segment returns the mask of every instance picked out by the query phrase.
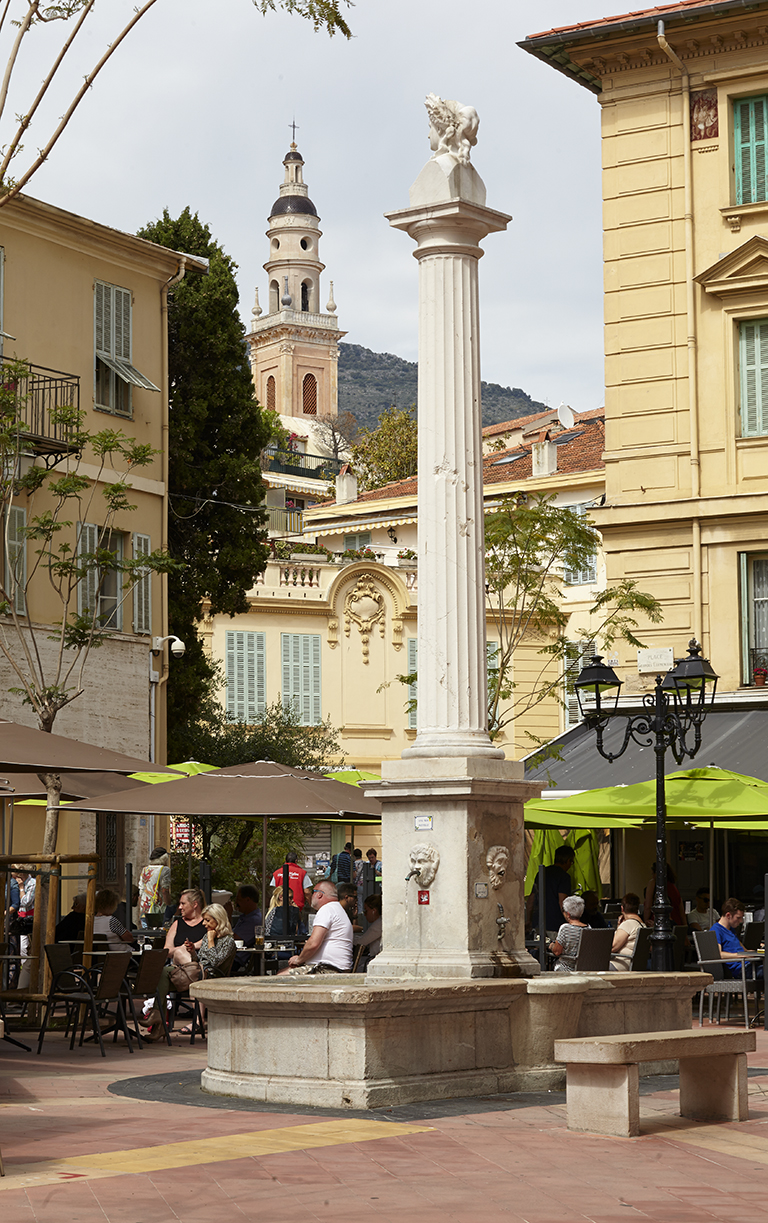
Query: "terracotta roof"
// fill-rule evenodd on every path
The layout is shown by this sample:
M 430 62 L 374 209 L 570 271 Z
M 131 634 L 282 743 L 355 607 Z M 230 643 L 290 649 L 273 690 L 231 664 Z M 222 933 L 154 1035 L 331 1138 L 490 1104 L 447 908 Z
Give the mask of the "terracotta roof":
M 671 3 L 611 16 L 554 28 L 529 35 L 526 41 L 573 33 L 580 31 L 589 31 L 618 24 L 632 24 L 650 19 L 669 19 L 678 13 L 689 16 L 691 10 L 723 9 L 745 7 L 742 3 L 731 0 L 677 0 L 677 3 Z
M 512 418 L 508 421 L 494 424 L 483 429 L 482 433 L 484 438 L 492 437 L 522 428 L 524 433 L 537 421 L 549 420 L 557 416 L 557 409 L 549 409 L 545 412 L 539 412 L 528 416 Z M 586 420 L 604 416 L 604 406 L 581 413 L 574 413 L 576 423 Z
M 577 414 L 573 429 L 560 430 L 572 439 L 558 444 L 557 475 L 604 468 L 604 408 Z M 515 444 L 503 451 L 486 454 L 483 463 L 483 486 L 531 478 L 532 472 L 531 441 Z M 391 498 L 408 497 L 417 498 L 418 478 L 414 476 L 362 493 L 355 502 L 348 503 L 347 507 Z M 551 440 L 556 441 L 558 433 L 552 431 Z M 336 503 L 332 502 L 317 503 L 328 507 Z M 517 422 L 512 420 L 508 425 L 514 427 Z M 535 420 L 531 417 L 519 419 Z

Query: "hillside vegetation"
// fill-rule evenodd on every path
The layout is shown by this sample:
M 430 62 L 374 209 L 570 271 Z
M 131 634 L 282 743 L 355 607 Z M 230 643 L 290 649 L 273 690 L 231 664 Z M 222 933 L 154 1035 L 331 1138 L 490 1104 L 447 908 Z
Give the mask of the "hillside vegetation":
M 382 410 L 393 405 L 403 409 L 417 403 L 417 364 L 388 353 L 378 353 L 356 344 L 340 343 L 339 348 L 339 383 L 338 402 L 339 412 L 351 411 L 360 427 L 374 428 Z M 520 388 L 504 387 L 498 384 L 482 382 L 482 425 L 486 426 L 547 409 L 546 405 L 534 400 Z

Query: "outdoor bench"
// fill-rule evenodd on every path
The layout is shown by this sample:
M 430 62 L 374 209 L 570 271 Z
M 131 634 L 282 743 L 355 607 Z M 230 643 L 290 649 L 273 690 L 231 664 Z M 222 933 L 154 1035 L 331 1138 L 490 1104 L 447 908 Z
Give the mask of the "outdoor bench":
M 713 1121 L 742 1121 L 748 1118 L 746 1053 L 756 1049 L 755 1031 L 683 1030 L 587 1037 L 554 1041 L 555 1061 L 566 1063 L 567 1129 L 625 1137 L 639 1136 L 639 1063 L 679 1059 L 680 1115 L 690 1119 Z

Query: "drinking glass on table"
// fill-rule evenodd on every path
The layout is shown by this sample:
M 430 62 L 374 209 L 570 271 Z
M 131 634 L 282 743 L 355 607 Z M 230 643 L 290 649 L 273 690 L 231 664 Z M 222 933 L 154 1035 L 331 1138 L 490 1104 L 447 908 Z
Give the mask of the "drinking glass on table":
M 260 950 L 264 948 L 264 929 L 263 925 L 258 925 L 254 927 L 254 945 L 255 949 Z

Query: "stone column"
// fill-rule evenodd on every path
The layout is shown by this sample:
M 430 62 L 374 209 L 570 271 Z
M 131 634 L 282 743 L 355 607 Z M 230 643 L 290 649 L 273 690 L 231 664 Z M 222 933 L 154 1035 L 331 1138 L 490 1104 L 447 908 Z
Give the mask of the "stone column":
M 435 152 L 410 190 L 410 208 L 388 214 L 389 222 L 414 239 L 419 266 L 418 729 L 416 740 L 399 761 L 384 763 L 382 783 L 369 789 L 383 803 L 382 854 L 385 869 L 383 950 L 370 966 L 369 975 L 380 979 L 410 976 L 453 977 L 535 974 L 539 968 L 523 948 L 523 802 L 541 789 L 521 782 L 523 769 L 490 741 L 487 726 L 485 601 L 478 284 L 479 242 L 490 233 L 503 231 L 511 217 L 486 207 L 484 184 L 468 160 L 478 124 L 475 110 L 429 96 L 431 145 Z
M 411 757 L 464 757 L 476 755 L 504 759 L 503 749 L 493 747 L 487 732 L 487 700 L 478 284 L 478 262 L 483 253 L 478 242 L 489 233 L 505 230 L 509 216 L 484 207 L 485 190 L 472 166 L 461 167 L 460 184 L 476 198 L 430 199 L 455 185 L 430 161 L 411 191 L 412 207 L 388 215 L 391 224 L 417 241 L 415 256 L 419 262 L 418 491 L 418 731 L 415 743 L 402 754 Z

